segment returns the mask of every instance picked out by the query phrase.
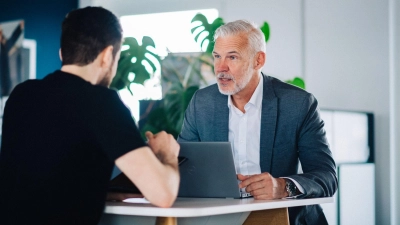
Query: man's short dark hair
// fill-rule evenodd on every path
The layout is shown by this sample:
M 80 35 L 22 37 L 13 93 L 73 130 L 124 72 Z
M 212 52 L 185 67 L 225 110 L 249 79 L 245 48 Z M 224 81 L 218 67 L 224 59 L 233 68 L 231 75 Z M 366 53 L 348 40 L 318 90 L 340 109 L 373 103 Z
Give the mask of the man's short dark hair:
M 101 7 L 87 7 L 80 9 L 74 10 L 68 13 L 62 24 L 61 45 L 62 65 L 74 65 L 83 66 L 89 64 L 94 61 L 102 50 L 109 46 L 113 46 L 113 58 L 120 49 L 122 38 L 122 29 L 118 18 L 111 12 Z

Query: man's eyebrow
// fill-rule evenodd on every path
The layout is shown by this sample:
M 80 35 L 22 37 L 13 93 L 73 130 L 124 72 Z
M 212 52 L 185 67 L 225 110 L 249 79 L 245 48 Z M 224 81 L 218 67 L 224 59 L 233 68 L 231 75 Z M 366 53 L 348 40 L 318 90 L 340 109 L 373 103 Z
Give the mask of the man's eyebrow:
M 241 54 L 239 52 L 235 51 L 229 51 L 231 52 L 227 52 L 227 54 Z M 213 54 L 220 54 L 218 53 L 214 51 L 213 50 Z

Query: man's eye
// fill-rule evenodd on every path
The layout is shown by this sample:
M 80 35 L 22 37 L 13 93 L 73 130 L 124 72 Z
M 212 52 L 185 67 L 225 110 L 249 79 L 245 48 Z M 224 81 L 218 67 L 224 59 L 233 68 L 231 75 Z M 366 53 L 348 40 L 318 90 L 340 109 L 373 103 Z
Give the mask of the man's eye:
M 233 60 L 237 58 L 236 56 L 230 56 L 230 59 Z
M 214 58 L 220 58 L 220 56 L 218 55 L 214 55 Z

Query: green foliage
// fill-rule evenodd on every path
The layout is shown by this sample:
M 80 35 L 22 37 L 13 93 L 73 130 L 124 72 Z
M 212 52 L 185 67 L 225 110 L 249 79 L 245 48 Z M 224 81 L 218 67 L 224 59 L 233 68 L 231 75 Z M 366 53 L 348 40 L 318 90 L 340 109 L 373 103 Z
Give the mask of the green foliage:
M 116 74 L 110 86 L 111 87 L 120 90 L 126 87 L 130 91 L 130 83 L 137 83 L 142 84 L 151 77 L 151 74 L 146 68 L 143 64 L 143 62 L 147 62 L 150 66 L 154 74 L 156 67 L 153 60 L 159 64 L 160 64 L 160 57 L 156 54 L 149 50 L 148 47 L 156 48 L 154 42 L 149 36 L 144 36 L 142 39 L 142 45 L 139 45 L 136 39 L 132 37 L 126 37 L 123 46 L 128 46 L 129 48 L 121 52 L 120 59 L 118 62 L 118 66 Z M 134 79 L 131 80 L 129 74 L 131 73 L 135 74 Z M 148 53 L 152 57 L 150 58 L 148 57 Z
M 184 114 L 189 103 L 194 93 L 198 90 L 201 83 L 207 84 L 201 73 L 200 68 L 204 62 L 201 56 L 199 57 L 189 57 L 191 56 L 184 57 L 171 54 L 163 61 L 162 74 L 162 79 L 167 90 L 165 95 L 162 100 L 161 105 L 155 109 L 151 111 L 147 117 L 147 120 L 141 131 L 143 137 L 146 131 L 150 131 L 156 133 L 162 130 L 172 134 L 176 139 L 180 132 L 183 122 Z M 178 63 L 181 67 L 183 64 L 183 70 L 178 68 Z
M 146 131 L 150 131 L 156 133 L 163 130 L 177 138 L 180 132 L 183 122 L 184 114 L 187 107 L 193 95 L 199 88 L 198 86 L 192 86 L 185 88 L 178 83 L 175 83 L 172 88 L 170 92 L 164 97 L 162 102 L 160 106 L 149 113 L 146 123 L 141 130 L 142 137 Z
M 265 42 L 268 42 L 270 35 L 270 28 L 268 23 L 266 22 L 264 22 L 263 26 L 260 28 L 261 30 L 264 34 L 265 38 Z
M 192 35 L 196 32 L 198 32 L 194 39 L 199 44 L 202 49 L 204 49 L 205 41 L 208 40 L 208 45 L 206 49 L 206 52 L 211 54 L 214 48 L 214 44 L 213 37 L 215 32 L 218 28 L 224 24 L 223 19 L 219 17 L 216 19 L 210 24 L 208 23 L 207 19 L 203 14 L 199 13 L 194 16 L 191 22 L 193 23 L 196 22 L 200 22 L 200 25 L 196 26 L 195 27 L 191 29 Z M 199 40 L 199 36 L 206 32 L 208 33 L 203 39 Z
M 292 80 L 286 80 L 285 82 L 289 84 L 291 84 L 295 86 L 300 87 L 300 88 L 305 89 L 305 83 L 303 79 L 299 77 L 296 77 Z

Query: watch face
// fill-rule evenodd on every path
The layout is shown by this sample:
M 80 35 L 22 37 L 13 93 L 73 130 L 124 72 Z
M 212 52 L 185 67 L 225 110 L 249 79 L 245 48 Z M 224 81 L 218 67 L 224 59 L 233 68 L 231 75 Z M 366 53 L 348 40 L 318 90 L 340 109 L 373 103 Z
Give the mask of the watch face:
M 290 180 L 286 179 L 286 189 L 289 195 L 289 197 L 291 197 L 295 195 L 296 193 L 297 188 L 295 184 Z

